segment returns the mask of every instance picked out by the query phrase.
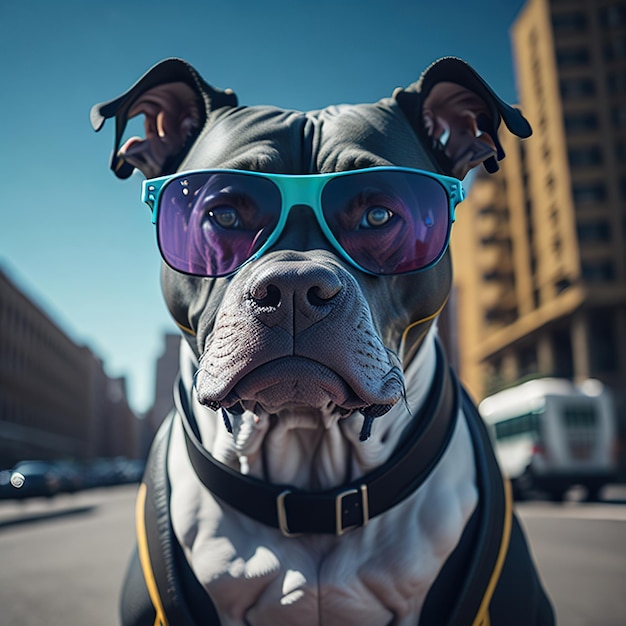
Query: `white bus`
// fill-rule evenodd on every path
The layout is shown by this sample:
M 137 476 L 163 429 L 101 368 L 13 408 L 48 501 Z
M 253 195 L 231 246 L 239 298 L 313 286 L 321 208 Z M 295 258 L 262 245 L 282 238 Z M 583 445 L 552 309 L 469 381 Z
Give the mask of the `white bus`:
M 596 500 L 602 487 L 613 480 L 616 472 L 616 431 L 614 409 L 610 391 L 598 380 L 588 380 L 578 386 L 565 379 L 546 378 L 529 381 L 487 397 L 479 404 L 479 410 L 490 431 L 498 460 L 504 474 L 510 478 L 516 498 L 522 499 L 535 490 L 546 492 L 553 500 L 562 500 L 566 491 L 572 486 L 579 485 L 587 488 L 587 500 Z

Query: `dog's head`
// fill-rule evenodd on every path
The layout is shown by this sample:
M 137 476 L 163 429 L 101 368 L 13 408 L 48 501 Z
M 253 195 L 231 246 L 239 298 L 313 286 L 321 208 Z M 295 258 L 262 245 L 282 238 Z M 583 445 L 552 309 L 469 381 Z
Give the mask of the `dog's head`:
M 431 65 L 417 82 L 374 104 L 332 106 L 318 111 L 300 112 L 265 106 L 241 107 L 234 93 L 213 88 L 186 62 L 172 58 L 156 65 L 122 96 L 92 108 L 92 125 L 98 131 L 108 118 L 116 117 L 116 133 L 112 169 L 123 179 L 137 168 L 150 179 L 180 172 L 200 172 L 175 180 L 187 199 L 164 198 L 160 183 L 146 187 L 146 200 L 160 203 L 160 242 L 165 260 L 161 281 L 168 306 L 200 362 L 196 384 L 200 401 L 208 406 L 277 414 L 302 406 L 327 418 L 360 411 L 369 423 L 403 398 L 403 368 L 412 358 L 448 296 L 452 277 L 445 224 L 448 206 L 434 218 L 422 197 L 422 215 L 408 225 L 401 210 L 381 199 L 382 187 L 433 186 L 446 196 L 451 216 L 461 188 L 437 175 L 460 179 L 481 163 L 492 173 L 504 155 L 497 134 L 501 119 L 514 134 L 525 138 L 532 131 L 520 112 L 501 101 L 473 69 L 457 58 L 445 58 Z M 145 138 L 122 139 L 128 119 L 145 115 Z M 292 177 L 357 171 L 352 187 L 344 182 L 351 177 L 317 177 L 318 185 Z M 231 170 L 287 175 L 283 177 L 225 176 L 204 170 Z M 350 188 L 350 210 L 321 207 L 331 199 L 347 194 Z M 420 261 L 419 247 L 426 245 L 439 229 L 437 249 Z M 434 178 L 411 173 L 397 168 L 417 169 L 435 174 Z M 230 238 L 213 239 L 215 229 L 227 230 Z M 191 250 L 201 262 L 193 266 Z

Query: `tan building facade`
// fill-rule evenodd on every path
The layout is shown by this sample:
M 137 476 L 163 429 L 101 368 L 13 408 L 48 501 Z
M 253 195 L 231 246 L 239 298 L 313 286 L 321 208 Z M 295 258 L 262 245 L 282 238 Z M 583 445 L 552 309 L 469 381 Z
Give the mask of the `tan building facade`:
M 599 378 L 614 390 L 620 413 L 622 437 L 624 433 L 626 402 L 626 2 L 622 0 L 527 0 L 511 31 L 521 109 L 533 127 L 533 136 L 522 142 L 503 133 L 502 140 L 506 156 L 497 175 L 477 174 L 466 201 L 459 207 L 451 243 L 454 260 L 459 366 L 461 377 L 477 400 L 494 391 L 528 377 L 561 376 L 580 381 L 589 377 Z

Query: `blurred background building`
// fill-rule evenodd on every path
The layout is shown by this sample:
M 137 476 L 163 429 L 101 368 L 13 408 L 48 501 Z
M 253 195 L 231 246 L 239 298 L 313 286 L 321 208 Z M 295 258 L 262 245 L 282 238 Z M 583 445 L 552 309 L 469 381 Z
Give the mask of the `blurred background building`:
M 511 29 L 520 108 L 533 126 L 533 136 L 523 142 L 501 133 L 506 156 L 497 175 L 478 173 L 462 206 L 453 232 L 452 251 L 455 263 L 455 282 L 457 357 L 461 377 L 477 400 L 506 386 L 537 376 L 562 376 L 578 382 L 590 377 L 599 379 L 612 388 L 617 404 L 620 435 L 623 443 L 626 430 L 626 4 L 623 0 L 528 0 Z
M 173 387 L 179 371 L 179 354 L 181 338 L 180 334 L 165 333 L 163 351 L 156 361 L 155 376 L 155 389 L 153 405 L 145 415 L 145 427 L 142 434 L 142 448 L 146 457 L 152 440 L 152 439 L 164 419 L 174 407 L 173 392 Z
M 140 424 L 128 403 L 124 378 L 111 378 L 105 373 L 102 363 L 87 347 L 75 344 L 55 323 L 0 270 L 0 469 L 12 467 L 17 461 L 24 459 L 70 459 L 83 461 L 99 457 L 115 457 L 138 458 L 138 431 Z

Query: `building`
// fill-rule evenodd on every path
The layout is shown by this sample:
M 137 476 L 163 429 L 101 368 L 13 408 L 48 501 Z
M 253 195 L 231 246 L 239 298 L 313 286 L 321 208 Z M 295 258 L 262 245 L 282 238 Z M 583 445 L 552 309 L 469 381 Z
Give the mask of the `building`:
M 622 438 L 626 432 L 626 163 L 626 1 L 622 0 L 528 0 L 511 29 L 520 107 L 534 129 L 533 137 L 521 142 L 503 133 L 502 140 L 507 157 L 497 175 L 478 174 L 464 203 L 460 207 L 451 243 L 455 266 L 460 375 L 476 399 L 527 377 L 555 375 L 580 381 L 589 377 L 599 378 L 615 391 Z
M 85 346 L 77 345 L 0 270 L 0 469 L 12 467 L 17 461 L 27 458 L 56 459 L 63 458 L 85 460 L 100 456 L 124 456 L 134 459 L 137 455 L 137 420 L 128 405 L 124 379 L 112 379 L 106 375 L 101 361 Z
M 166 333 L 164 337 L 164 348 L 156 363 L 154 403 L 145 416 L 145 427 L 142 434 L 142 448 L 146 456 L 152 440 L 161 423 L 174 407 L 173 387 L 179 371 L 179 355 L 181 338 L 180 334 Z

